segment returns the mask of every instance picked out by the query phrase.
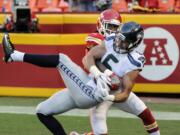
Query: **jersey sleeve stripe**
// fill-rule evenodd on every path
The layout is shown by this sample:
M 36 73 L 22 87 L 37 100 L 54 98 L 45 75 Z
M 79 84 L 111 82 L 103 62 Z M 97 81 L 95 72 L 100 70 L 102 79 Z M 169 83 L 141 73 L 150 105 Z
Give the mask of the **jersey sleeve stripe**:
M 91 37 L 87 37 L 86 40 L 86 42 L 91 41 L 98 43 L 96 44 L 101 44 L 102 42 L 102 40 L 100 39 L 95 38 Z
M 128 54 L 128 58 L 130 62 L 134 65 L 138 67 L 141 67 L 141 63 L 135 60 L 131 55 L 132 54 Z
M 107 41 L 111 40 L 115 38 L 114 34 L 113 36 L 110 36 L 106 38 L 106 42 Z

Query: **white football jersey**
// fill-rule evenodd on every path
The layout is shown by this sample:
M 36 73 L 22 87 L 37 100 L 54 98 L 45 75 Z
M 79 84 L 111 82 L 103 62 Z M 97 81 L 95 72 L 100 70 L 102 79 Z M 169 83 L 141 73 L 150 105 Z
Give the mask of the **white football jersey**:
M 110 36 L 105 39 L 105 43 L 106 51 L 105 55 L 102 57 L 101 62 L 109 69 L 110 69 L 119 76 L 122 77 L 127 73 L 138 69 L 138 70 L 142 70 L 143 67 L 145 62 L 145 58 L 144 55 L 135 50 L 129 53 L 122 54 L 115 52 L 113 48 L 113 44 L 115 36 L 115 34 L 111 34 Z

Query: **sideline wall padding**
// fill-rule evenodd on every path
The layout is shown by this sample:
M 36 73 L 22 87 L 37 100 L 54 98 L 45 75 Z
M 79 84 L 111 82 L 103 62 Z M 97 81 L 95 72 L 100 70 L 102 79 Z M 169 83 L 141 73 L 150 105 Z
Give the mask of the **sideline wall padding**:
M 180 93 L 180 65 L 179 61 L 180 51 L 180 38 L 179 34 L 180 28 L 180 15 L 176 14 L 175 15 L 171 14 L 166 15 L 166 14 L 161 15 L 151 14 L 144 15 L 138 14 L 137 15 L 131 14 L 123 14 L 123 21 L 136 21 L 142 24 L 145 30 L 145 37 L 142 43 L 143 43 L 147 63 L 145 65 L 145 71 L 147 71 L 147 75 L 143 75 L 143 71 L 139 77 L 138 76 L 137 82 L 133 90 L 136 92 L 151 93 Z M 58 34 L 10 34 L 13 43 L 15 43 L 18 50 L 30 53 L 57 54 L 60 52 L 67 54 L 71 58 L 78 64 L 82 66 L 81 60 L 84 55 L 85 42 L 85 38 L 87 35 L 87 33 L 94 31 L 93 26 L 94 28 L 98 14 L 86 15 L 90 20 L 86 18 L 82 19 L 85 15 L 83 14 L 78 15 L 74 14 L 60 14 L 52 15 L 51 19 L 47 20 L 50 14 L 39 14 L 40 24 L 46 27 L 50 30 L 52 25 Z M 12 63 L 6 64 L 0 60 L 0 91 L 0 95 L 19 96 L 50 96 L 51 94 L 59 89 L 64 88 L 64 85 L 56 69 L 45 69 L 41 68 L 25 63 Z M 0 59 L 2 58 L 2 49 L 0 46 Z M 0 14 L 0 22 L 4 15 Z M 0 40 L 2 40 L 2 34 L 0 34 Z M 60 25 L 61 29 L 57 29 Z M 149 77 L 151 76 L 156 76 L 153 78 Z M 71 16 L 73 21 L 71 23 Z M 65 34 L 63 33 L 71 33 L 69 34 Z M 25 90 L 25 93 L 21 92 Z M 44 91 L 47 94 L 43 94 Z M 59 34 L 62 32 L 63 34 Z M 164 78 L 161 76 L 165 76 Z
M 39 21 L 41 32 L 42 33 L 85 33 L 94 32 L 96 29 L 96 25 L 99 14 L 71 14 L 65 13 L 63 14 L 37 14 Z M 180 24 L 180 14 L 125 14 L 123 13 L 121 14 L 123 22 L 131 21 L 135 21 L 141 24 L 148 25 L 175 25 Z M 0 23 L 1 25 L 4 21 L 6 15 L 9 15 L 7 14 L 0 14 Z

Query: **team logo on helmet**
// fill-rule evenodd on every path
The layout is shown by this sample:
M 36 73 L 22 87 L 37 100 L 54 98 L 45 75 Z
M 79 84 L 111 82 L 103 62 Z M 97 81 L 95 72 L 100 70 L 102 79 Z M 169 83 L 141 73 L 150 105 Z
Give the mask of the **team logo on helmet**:
M 140 46 L 141 51 L 143 51 L 145 56 L 146 56 L 146 61 L 145 66 L 143 70 L 140 74 L 142 77 L 148 80 L 155 81 L 159 81 L 167 78 L 173 73 L 177 66 L 179 59 L 179 49 L 176 40 L 171 33 L 166 30 L 162 28 L 156 27 L 151 27 L 144 30 L 144 39 Z

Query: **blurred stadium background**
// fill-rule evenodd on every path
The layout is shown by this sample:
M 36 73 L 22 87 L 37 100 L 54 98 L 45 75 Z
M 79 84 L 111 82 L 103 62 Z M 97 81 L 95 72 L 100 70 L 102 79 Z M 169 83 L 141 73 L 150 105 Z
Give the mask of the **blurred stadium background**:
M 180 131 L 179 127 L 180 123 L 180 66 L 179 62 L 180 28 L 180 0 L 90 0 L 4 0 L 0 0 L 0 41 L 4 32 L 9 32 L 13 43 L 16 44 L 16 48 L 22 51 L 33 53 L 42 53 L 47 54 L 63 52 L 70 56 L 77 63 L 82 65 L 81 60 L 84 54 L 85 44 L 85 38 L 87 34 L 96 31 L 96 23 L 100 12 L 108 8 L 112 8 L 118 11 L 121 15 L 124 22 L 131 21 L 135 21 L 143 25 L 145 32 L 145 37 L 140 47 L 145 54 L 147 59 L 144 70 L 139 77 L 133 91 L 141 97 L 153 111 L 158 120 L 159 126 L 163 135 L 180 135 Z M 37 119 L 34 113 L 36 105 L 50 96 L 55 92 L 63 88 L 64 85 L 57 71 L 53 69 L 44 69 L 23 63 L 4 64 L 1 59 L 0 62 L 0 135 L 41 135 L 50 134 Z M 139 120 L 128 114 L 116 110 L 112 108 L 109 114 L 108 124 L 110 135 L 147 135 Z M 64 124 L 67 131 L 76 130 L 83 133 L 90 130 L 88 114 L 87 110 L 75 110 L 62 116 L 57 116 Z M 0 58 L 3 56 L 1 46 L 0 49 Z

